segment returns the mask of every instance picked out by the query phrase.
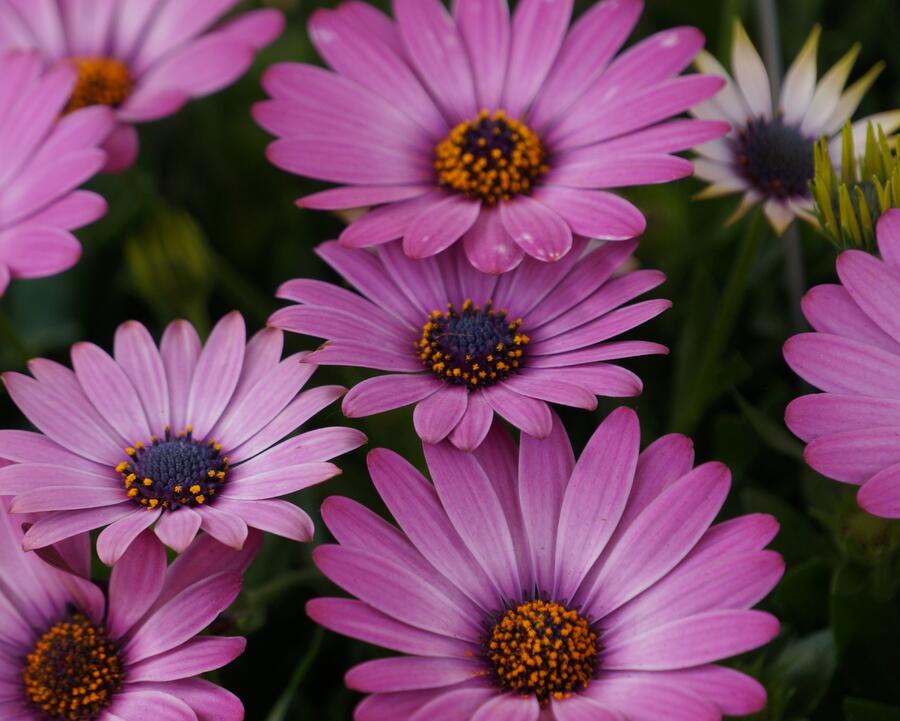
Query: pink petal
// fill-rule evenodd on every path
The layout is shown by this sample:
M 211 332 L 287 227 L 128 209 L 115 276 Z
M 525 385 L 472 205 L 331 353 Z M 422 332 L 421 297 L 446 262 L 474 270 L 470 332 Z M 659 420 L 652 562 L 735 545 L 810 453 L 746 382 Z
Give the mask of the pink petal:
M 479 667 L 470 659 L 425 658 L 413 657 L 395 657 L 366 662 L 351 669 L 345 676 L 345 682 L 349 688 L 366 693 L 406 691 L 450 686 L 477 677 Z
M 393 8 L 403 45 L 419 76 L 451 122 L 455 123 L 475 116 L 478 110 L 471 70 L 462 40 L 452 19 L 439 0 L 395 0 Z
M 500 107 L 511 42 L 511 32 L 509 18 L 509 9 L 506 0 L 489 0 L 485 3 L 478 0 L 461 0 L 454 5 L 454 17 L 464 44 L 471 65 L 478 107 L 487 108 Z
M 632 485 L 639 452 L 640 433 L 637 415 L 629 409 L 619 408 L 608 416 L 594 433 L 574 469 L 562 503 L 556 547 L 556 574 L 555 595 L 561 598 L 571 598 L 580 583 L 612 535 L 624 509 Z
M 535 198 L 559 214 L 569 225 L 575 233 L 593 238 L 609 240 L 625 240 L 641 235 L 646 227 L 646 220 L 641 212 L 630 202 L 611 193 L 603 191 L 556 187 L 544 185 L 535 190 Z
M 109 589 L 109 606 L 105 627 L 112 633 L 114 638 L 121 638 L 127 634 L 135 623 L 141 619 L 157 598 L 162 587 L 167 564 L 165 549 L 154 537 L 151 532 L 145 531 L 137 537 L 115 565 L 111 573 Z
M 887 518 L 900 518 L 900 464 L 890 466 L 875 475 L 863 484 L 858 493 L 858 501 L 861 507 L 870 513 Z
M 352 388 L 343 399 L 342 408 L 345 415 L 350 418 L 367 416 L 416 403 L 428 397 L 442 388 L 442 383 L 431 374 L 403 374 L 380 376 L 363 381 Z
M 127 551 L 132 542 L 147 528 L 148 528 L 159 518 L 160 510 L 153 511 L 140 508 L 129 515 L 113 522 L 102 531 L 97 540 L 97 553 L 102 562 L 109 566 L 114 566 Z
M 425 209 L 411 221 L 403 237 L 403 250 L 409 257 L 419 259 L 434 255 L 445 249 L 461 238 L 476 222 L 481 211 L 481 203 L 457 194 L 452 194 L 435 204 Z M 431 3 L 434 0 L 416 0 Z
M 541 261 L 556 261 L 567 253 L 571 249 L 573 241 L 571 229 L 561 216 L 546 205 L 528 196 L 522 195 L 513 200 L 501 203 L 500 216 L 504 227 L 516 243 L 529 255 Z

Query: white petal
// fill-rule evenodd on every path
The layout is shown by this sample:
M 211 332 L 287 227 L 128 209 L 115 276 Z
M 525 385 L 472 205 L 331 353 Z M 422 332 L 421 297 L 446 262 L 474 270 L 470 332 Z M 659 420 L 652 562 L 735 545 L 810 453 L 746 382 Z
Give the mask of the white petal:
M 836 109 L 841 98 L 846 81 L 859 53 L 860 48 L 857 44 L 826 73 L 818 83 L 813 98 L 801 124 L 801 130 L 809 136 L 817 136 L 823 133 L 825 128 Z
M 735 20 L 733 37 L 731 66 L 739 88 L 747 103 L 753 115 L 771 119 L 772 113 L 772 94 L 769 78 L 764 63 L 739 20 Z
M 816 60 L 819 40 L 821 32 L 821 26 L 816 24 L 804 45 L 785 75 L 781 93 L 781 99 L 780 103 L 784 119 L 787 124 L 796 125 L 801 122 L 812 100 L 816 88 L 817 66 Z
M 839 131 L 856 110 L 865 94 L 885 67 L 885 63 L 878 63 L 869 70 L 865 75 L 850 86 L 842 95 L 836 107 L 829 118 L 823 130 L 823 134 L 831 135 Z
M 788 204 L 775 200 L 768 200 L 764 206 L 764 212 L 772 227 L 779 236 L 784 233 L 794 220 L 795 216 L 791 208 Z
M 742 124 L 751 116 L 750 110 L 729 74 L 716 58 L 707 51 L 703 50 L 698 53 L 694 61 L 695 66 L 701 73 L 723 77 L 726 81 L 725 85 L 716 96 L 695 107 L 692 111 L 699 117 L 705 117 L 705 119 L 718 119 L 723 118 L 733 123 Z M 710 112 L 709 118 L 698 113 L 698 109 L 702 112 Z M 712 115 L 712 108 L 718 109 L 719 115 Z
M 732 163 L 734 158 L 734 152 L 730 142 L 724 138 L 718 138 L 694 147 L 693 150 L 702 156 L 706 158 L 724 163 Z

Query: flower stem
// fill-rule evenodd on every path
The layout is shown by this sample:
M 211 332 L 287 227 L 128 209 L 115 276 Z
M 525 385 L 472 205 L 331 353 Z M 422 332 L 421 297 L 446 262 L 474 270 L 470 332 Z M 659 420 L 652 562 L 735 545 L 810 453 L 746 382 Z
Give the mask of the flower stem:
M 324 639 L 324 627 L 318 626 L 306 652 L 295 669 L 284 690 L 272 708 L 265 721 L 284 721 L 290 709 L 291 703 L 296 692 L 317 657 Z
M 707 406 L 723 388 L 719 387 L 717 369 L 744 302 L 750 273 L 756 260 L 766 227 L 762 213 L 755 209 L 748 218 L 746 227 L 725 288 L 710 326 L 710 331 L 700 352 L 684 403 L 678 403 L 673 425 L 677 431 L 691 435 L 699 422 Z
M 802 248 L 798 231 L 794 223 L 787 231 L 782 240 L 785 247 L 785 282 L 788 298 L 792 332 L 799 332 L 805 327 L 800 307 L 800 302 L 805 289 L 805 275 Z M 780 37 L 777 10 L 775 0 L 757 0 L 757 8 L 761 33 L 764 60 L 768 71 L 773 99 L 773 106 L 777 107 L 780 95 L 780 87 L 783 71 L 783 63 L 780 46 Z

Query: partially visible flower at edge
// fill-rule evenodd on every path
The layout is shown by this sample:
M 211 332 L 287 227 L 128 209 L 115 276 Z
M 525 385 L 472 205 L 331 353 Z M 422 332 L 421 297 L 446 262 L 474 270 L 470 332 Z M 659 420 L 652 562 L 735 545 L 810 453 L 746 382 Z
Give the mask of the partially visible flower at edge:
M 325 576 L 356 598 L 320 598 L 307 604 L 309 616 L 331 630 L 407 655 L 365 662 L 348 671 L 346 685 L 369 696 L 356 708 L 355 721 L 452 719 L 460 721 L 616 721 L 626 718 L 709 721 L 761 711 L 767 694 L 755 679 L 714 662 L 763 646 L 778 634 L 779 622 L 770 614 L 750 609 L 768 595 L 784 573 L 784 559 L 766 547 L 779 528 L 774 518 L 756 513 L 711 526 L 730 490 L 730 473 L 722 463 L 695 466 L 691 439 L 675 434 L 660 438 L 639 455 L 640 436 L 637 415 L 621 407 L 602 422 L 577 461 L 560 420 L 554 417 L 552 434 L 542 441 L 523 435 L 519 448 L 499 423 L 476 453 L 462 453 L 446 443 L 424 448 L 432 483 L 399 455 L 380 448 L 369 453 L 371 478 L 399 528 L 349 498 L 333 497 L 323 503 L 322 516 L 340 545 L 319 546 L 312 557 Z
M 254 106 L 256 122 L 279 138 L 267 149 L 270 160 L 283 170 L 343 186 L 300 198 L 301 207 L 330 210 L 378 206 L 350 224 L 339 239 L 346 247 L 366 247 L 402 238 L 404 252 L 413 259 L 431 256 L 458 242 L 475 268 L 496 274 L 515 268 L 525 256 L 552 262 L 569 253 L 575 235 L 618 241 L 641 235 L 647 223 L 638 208 L 609 189 L 677 180 L 691 175 L 691 162 L 674 154 L 726 133 L 727 123 L 673 118 L 722 88 L 721 78 L 701 75 L 679 76 L 703 45 L 704 36 L 692 26 L 661 31 L 618 54 L 644 8 L 641 0 L 605 0 L 588 10 L 569 28 L 574 0 L 520 0 L 511 18 L 507 0 L 458 0 L 451 15 L 440 0 L 393 0 L 393 20 L 365 2 L 345 2 L 333 10 L 319 9 L 309 19 L 310 40 L 333 71 L 298 63 L 281 63 L 267 70 L 263 83 L 272 99 Z
M 13 279 L 46 277 L 68 270 L 80 259 L 81 246 L 71 232 L 102 217 L 108 209 L 105 200 L 95 193 L 76 189 L 101 169 L 106 161 L 106 155 L 100 148 L 114 126 L 112 112 L 105 108 L 88 108 L 59 118 L 76 83 L 76 72 L 70 68 L 59 68 L 44 72 L 41 57 L 35 52 L 0 51 L 0 297 Z
M 184 721 L 211 718 L 206 712 L 215 708 L 215 721 L 242 721 L 245 711 L 238 697 L 199 676 L 228 664 L 243 652 L 246 642 L 243 637 L 200 635 L 234 600 L 241 588 L 241 576 L 260 546 L 261 534 L 254 532 L 241 551 L 233 551 L 209 537 L 200 537 L 167 569 L 165 548 L 148 530 L 140 534 L 113 570 L 106 592 L 89 580 L 90 542 L 86 535 L 71 538 L 41 555 L 53 561 L 22 550 L 21 518 L 7 514 L 6 500 L 0 499 L 0 656 L 0 716 L 6 721 L 116 721 L 145 718 L 150 707 L 155 717 Z
M 208 95 L 230 85 L 249 68 L 257 51 L 271 43 L 283 31 L 284 19 L 280 12 L 269 8 L 244 13 L 226 23 L 213 27 L 239 0 L 159 0 L 139 2 L 111 1 L 94 3 L 89 11 L 79 3 L 67 0 L 5 0 L 0 3 L 0 51 L 10 48 L 39 50 L 47 65 L 69 64 L 77 70 L 78 81 L 67 97 L 66 111 L 99 104 L 113 108 L 118 124 L 106 143 L 107 159 L 106 172 L 118 172 L 132 165 L 139 151 L 139 139 L 134 124 L 157 120 L 175 113 L 190 100 Z
M 830 284 L 813 287 L 803 300 L 803 312 L 815 332 L 796 335 L 784 344 L 784 357 L 792 369 L 805 380 L 823 392 L 794 399 L 786 410 L 786 423 L 793 433 L 807 443 L 803 456 L 811 467 L 831 479 L 859 486 L 858 501 L 861 507 L 874 515 L 900 519 L 900 330 L 900 210 L 893 209 L 882 215 L 877 224 L 877 239 L 881 260 L 861 250 L 847 250 L 836 259 L 840 285 Z
M 97 540 L 97 553 L 106 564 L 113 565 L 142 531 L 152 526 L 162 542 L 181 553 L 201 529 L 230 547 L 241 548 L 251 527 L 303 542 L 313 540 L 313 522 L 300 507 L 278 498 L 324 481 L 341 472 L 329 459 L 363 445 L 366 437 L 355 429 L 340 427 L 318 429 L 281 441 L 345 392 L 340 386 L 327 386 L 301 391 L 317 367 L 305 361 L 306 352 L 282 359 L 283 335 L 275 329 L 264 329 L 246 343 L 244 319 L 235 311 L 218 322 L 204 346 L 190 323 L 175 320 L 166 330 L 158 349 L 146 327 L 132 320 L 116 331 L 114 357 L 89 342 L 74 345 L 71 354 L 74 371 L 50 360 L 35 359 L 28 366 L 33 376 L 7 372 L 2 378 L 11 398 L 40 432 L 0 430 L 0 457 L 15 463 L 0 470 L 0 495 L 12 496 L 12 512 L 42 514 L 25 535 L 26 549 L 41 548 L 82 532 L 103 528 Z
M 597 396 L 630 397 L 643 391 L 639 377 L 610 361 L 668 351 L 662 344 L 615 338 L 652 319 L 672 306 L 667 299 L 628 303 L 666 280 L 660 271 L 641 270 L 615 275 L 637 246 L 637 241 L 610 242 L 595 248 L 585 238 L 576 238 L 572 251 L 552 266 L 528 257 L 514 270 L 500 277 L 475 270 L 458 245 L 428 259 L 410 260 L 396 241 L 373 250 L 345 248 L 335 241 L 320 245 L 316 252 L 362 295 L 318 280 L 302 279 L 286 282 L 277 295 L 296 304 L 275 312 L 268 323 L 280 329 L 326 339 L 326 343 L 308 357 L 311 363 L 368 368 L 386 372 L 355 385 L 343 399 L 343 412 L 350 417 L 361 417 L 415 404 L 414 423 L 420 438 L 432 444 L 447 438 L 460 449 L 475 449 L 487 434 L 495 413 L 530 435 L 547 436 L 552 425 L 549 402 L 591 410 L 597 408 Z
M 732 130 L 727 136 L 696 147 L 695 176 L 712 183 L 697 196 L 708 198 L 743 192 L 743 197 L 730 222 L 743 216 L 754 205 L 762 203 L 765 215 L 776 232 L 781 235 L 797 218 L 816 224 L 810 187 L 814 174 L 815 143 L 822 135 L 827 139 L 833 156 L 840 150 L 840 129 L 852 116 L 864 96 L 884 67 L 883 63 L 877 64 L 848 88 L 843 90 L 860 49 L 856 45 L 817 82 L 816 58 L 821 27 L 815 27 L 784 77 L 778 104 L 773 107 L 771 82 L 766 68 L 740 21 L 734 23 L 731 64 L 734 80 L 716 59 L 705 50 L 698 54 L 695 64 L 701 72 L 719 75 L 727 80 L 724 88 L 716 97 L 694 107 L 691 112 L 698 118 L 726 120 L 732 124 Z M 862 144 L 869 122 L 881 125 L 888 134 L 900 125 L 900 109 L 873 115 L 853 123 L 852 129 L 857 145 Z
M 835 171 L 835 166 L 828 143 L 823 138 L 816 144 L 815 175 L 812 187 L 816 212 L 822 232 L 840 249 L 856 248 L 876 252 L 876 225 L 880 216 L 892 208 L 900 208 L 900 135 L 889 139 L 881 126 L 874 126 L 870 123 L 866 131 L 864 152 L 857 153 L 852 130 L 848 122 L 843 128 L 839 171 Z

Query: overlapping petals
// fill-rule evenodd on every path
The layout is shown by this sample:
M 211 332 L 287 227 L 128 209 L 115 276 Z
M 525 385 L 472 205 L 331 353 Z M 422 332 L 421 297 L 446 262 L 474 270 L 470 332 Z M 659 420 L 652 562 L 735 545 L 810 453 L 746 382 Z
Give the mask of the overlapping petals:
M 784 354 L 788 363 L 800 376 L 823 392 L 794 399 L 786 411 L 786 421 L 791 430 L 806 443 L 805 458 L 816 471 L 836 480 L 861 486 L 858 496 L 861 507 L 876 515 L 900 519 L 900 311 L 900 210 L 891 210 L 880 218 L 876 232 L 881 260 L 856 249 L 841 254 L 836 265 L 841 284 L 816 286 L 803 300 L 803 312 L 815 332 L 796 335 L 785 343 Z
M 630 357 L 667 352 L 661 345 L 642 341 L 620 341 L 615 338 L 656 316 L 671 306 L 667 300 L 630 301 L 662 283 L 665 277 L 657 271 L 643 270 L 616 275 L 636 246 L 636 240 L 593 247 L 585 240 L 577 237 L 573 250 L 557 264 L 547 265 L 528 257 L 516 270 L 499 278 L 475 270 L 467 261 L 461 248 L 453 248 L 436 257 L 415 261 L 406 258 L 398 243 L 385 244 L 373 252 L 343 248 L 336 241 L 323 244 L 316 252 L 363 295 L 318 281 L 302 279 L 283 284 L 278 296 L 297 303 L 274 313 L 269 323 L 275 327 L 328 340 L 309 360 L 318 364 L 366 367 L 386 372 L 356 385 L 343 400 L 343 410 L 349 417 L 361 417 L 413 404 L 416 430 L 422 439 L 432 444 L 447 438 L 460 449 L 475 449 L 487 434 L 495 413 L 527 433 L 544 438 L 551 431 L 550 402 L 593 410 L 597 405 L 597 396 L 622 397 L 638 395 L 642 389 L 640 378 L 611 361 Z M 492 300 L 494 308 L 506 310 L 508 320 L 521 319 L 520 331 L 529 338 L 518 372 L 502 380 L 473 387 L 440 378 L 416 355 L 425 322 L 451 304 L 459 310 L 468 300 L 481 308 Z
M 113 172 L 125 169 L 134 162 L 140 146 L 134 124 L 158 119 L 176 112 L 189 100 L 211 94 L 231 84 L 249 68 L 257 51 L 271 43 L 283 30 L 282 14 L 274 10 L 261 10 L 244 13 L 222 24 L 221 18 L 238 4 L 238 0 L 198 0 L 191 2 L 176 0 L 105 0 L 86 4 L 81 0 L 53 0 L 38 2 L 31 0 L 5 0 L 0 6 L 0 48 L 27 48 L 39 51 L 46 63 L 53 66 L 83 60 L 111 60 L 122 64 L 127 70 L 129 80 L 122 99 L 114 104 L 118 125 L 105 146 L 108 154 L 107 171 Z
M 100 148 L 113 128 L 113 114 L 106 108 L 89 108 L 58 118 L 76 82 L 74 69 L 62 67 L 46 72 L 38 53 L 0 50 L 0 296 L 4 293 L 11 279 L 44 277 L 66 271 L 78 261 L 82 248 L 71 232 L 100 218 L 106 211 L 106 202 L 98 194 L 76 189 L 103 167 L 107 156 Z
M 242 653 L 246 642 L 241 637 L 198 636 L 237 597 L 241 584 L 241 576 L 259 548 L 262 535 L 254 532 L 241 551 L 229 549 L 208 536 L 198 538 L 180 558 L 167 569 L 165 547 L 148 531 L 141 533 L 113 570 L 107 593 L 84 577 L 90 569 L 90 542 L 86 536 L 75 537 L 52 549 L 49 562 L 22 550 L 21 518 L 7 513 L 5 499 L 0 502 L 0 639 L 0 715 L 10 721 L 43 721 L 46 717 L 26 694 L 22 678 L 22 665 L 42 635 L 61 620 L 80 614 L 108 637 L 117 649 L 123 681 L 99 717 L 103 721 L 141 721 L 151 707 L 160 718 L 183 721 L 212 718 L 210 708 L 218 721 L 240 721 L 244 713 L 241 701 L 224 689 L 200 678 L 200 674 L 222 667 Z
M 762 203 L 765 215 L 776 232 L 783 233 L 797 217 L 816 224 L 808 183 L 812 180 L 814 142 L 824 136 L 828 139 L 832 158 L 841 158 L 841 129 L 851 117 L 883 68 L 883 64 L 877 65 L 845 89 L 860 48 L 855 46 L 817 81 L 817 54 L 821 27 L 815 27 L 784 77 L 777 104 L 773 106 L 771 81 L 765 65 L 740 22 L 735 20 L 731 59 L 732 77 L 714 57 L 704 50 L 699 53 L 695 65 L 702 72 L 723 77 L 726 85 L 719 94 L 691 110 L 696 117 L 709 120 L 723 120 L 733 125 L 727 137 L 713 140 L 696 148 L 701 158 L 695 161 L 696 176 L 711 183 L 699 196 L 708 198 L 743 192 L 742 202 L 731 219 L 737 219 L 753 206 Z M 888 135 L 900 126 L 900 109 L 860 119 L 851 125 L 856 147 L 863 147 L 867 125 L 879 124 Z
M 356 721 L 444 719 L 513 721 L 664 718 L 688 721 L 754 713 L 765 705 L 765 691 L 753 678 L 714 663 L 765 644 L 778 633 L 778 623 L 771 615 L 750 609 L 768 594 L 784 572 L 782 557 L 765 548 L 778 529 L 774 518 L 762 515 L 746 516 L 711 526 L 729 491 L 730 473 L 718 462 L 695 466 L 691 440 L 679 435 L 664 436 L 639 454 L 639 423 L 633 411 L 619 408 L 602 423 L 577 461 L 559 419 L 554 417 L 551 435 L 542 440 L 523 435 L 519 449 L 498 423 L 476 454 L 462 453 L 447 443 L 424 447 L 432 483 L 398 455 L 381 449 L 369 453 L 369 469 L 375 486 L 400 528 L 394 527 L 349 498 L 327 499 L 322 515 L 339 544 L 317 548 L 313 559 L 329 578 L 356 598 L 319 598 L 308 605 L 309 616 L 330 629 L 405 654 L 362 664 L 349 671 L 348 686 L 370 695 L 356 708 Z M 506 611 L 535 598 L 561 605 L 587 619 L 598 634 L 595 673 L 584 688 L 550 698 L 506 691 L 500 683 L 506 671 L 488 661 L 490 629 Z
M 438 0 L 394 0 L 394 20 L 362 1 L 345 2 L 335 10 L 318 10 L 310 20 L 311 41 L 334 72 L 307 65 L 283 63 L 269 69 L 263 83 L 271 98 L 253 108 L 258 123 L 278 138 L 267 151 L 272 162 L 286 171 L 342 185 L 298 200 L 304 208 L 333 209 L 377 206 L 348 227 L 339 240 L 347 247 L 376 246 L 399 238 L 408 257 L 429 257 L 460 241 L 474 267 L 495 274 L 515 268 L 526 255 L 542 261 L 556 261 L 569 251 L 575 234 L 616 241 L 639 236 L 646 224 L 640 210 L 608 189 L 632 185 L 668 182 L 691 174 L 692 164 L 674 154 L 724 134 L 729 126 L 719 121 L 669 120 L 714 94 L 722 85 L 721 78 L 698 75 L 679 77 L 704 43 L 699 31 L 685 27 L 659 32 L 618 55 L 643 9 L 640 0 L 605 0 L 589 10 L 569 29 L 572 1 L 523 0 L 510 17 L 506 0 L 463 0 L 453 3 L 452 17 Z M 459 123 L 471 121 L 483 109 L 523 122 L 540 140 L 549 169 L 528 188 L 496 203 L 439 186 L 435 165 L 436 148 Z
M 0 495 L 13 496 L 12 512 L 42 514 L 25 535 L 26 549 L 44 547 L 85 531 L 104 527 L 97 540 L 97 551 L 105 563 L 114 564 L 143 530 L 152 527 L 165 545 L 182 552 L 201 529 L 230 547 L 241 548 L 251 527 L 300 541 L 312 540 L 313 522 L 303 510 L 279 498 L 331 478 L 340 471 L 329 460 L 363 444 L 364 435 L 350 428 L 324 428 L 281 441 L 345 392 L 338 386 L 324 386 L 301 392 L 316 368 L 300 354 L 282 359 L 282 333 L 273 329 L 263 330 L 246 343 L 243 317 L 233 312 L 218 323 L 204 346 L 190 323 L 177 320 L 167 328 L 159 348 L 142 324 L 128 321 L 117 330 L 113 357 L 93 344 L 81 343 L 72 348 L 73 371 L 50 360 L 37 359 L 30 363 L 31 376 L 8 372 L 3 379 L 12 399 L 40 432 L 0 430 L 0 456 L 15 463 L 0 470 Z M 162 439 L 182 437 L 194 438 L 193 451 L 207 447 L 220 464 L 209 474 L 218 494 L 205 496 L 187 489 L 171 488 L 178 480 L 163 476 L 151 481 L 164 486 L 153 503 L 153 486 L 143 496 L 135 489 L 152 483 L 122 470 L 137 449 L 151 447 Z M 213 475 L 218 468 L 227 468 L 220 483 Z M 177 496 L 191 503 L 167 506 Z M 172 453 L 189 452 L 175 445 Z

